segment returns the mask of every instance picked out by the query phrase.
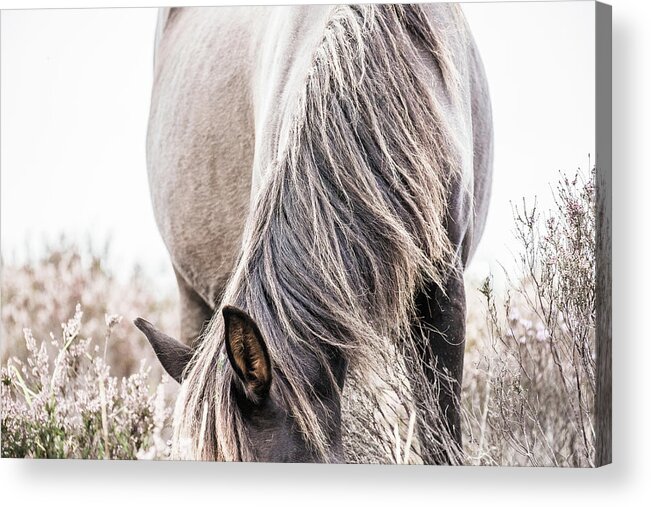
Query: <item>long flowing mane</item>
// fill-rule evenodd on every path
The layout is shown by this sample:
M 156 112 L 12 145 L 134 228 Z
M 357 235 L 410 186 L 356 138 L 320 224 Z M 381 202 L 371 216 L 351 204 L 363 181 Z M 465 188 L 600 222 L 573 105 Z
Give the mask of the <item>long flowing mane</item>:
M 275 166 L 268 170 L 248 222 L 239 259 L 222 302 L 243 308 L 255 319 L 266 341 L 274 367 L 283 374 L 274 378 L 274 388 L 284 398 L 309 443 L 324 460 L 329 460 L 323 426 L 314 409 L 314 399 L 297 348 L 327 365 L 327 350 L 339 349 L 357 371 L 372 370 L 381 345 L 409 340 L 414 313 L 414 296 L 425 282 L 440 282 L 451 264 L 453 250 L 445 229 L 448 184 L 460 175 L 460 155 L 451 129 L 446 121 L 446 107 L 435 96 L 432 83 L 443 83 L 446 96 L 454 100 L 458 77 L 444 39 L 420 5 L 365 5 L 335 7 L 297 98 L 288 139 Z M 244 437 L 230 388 L 233 372 L 222 367 L 223 325 L 220 312 L 215 313 L 187 373 L 175 414 L 175 454 L 211 460 L 252 460 L 252 450 Z

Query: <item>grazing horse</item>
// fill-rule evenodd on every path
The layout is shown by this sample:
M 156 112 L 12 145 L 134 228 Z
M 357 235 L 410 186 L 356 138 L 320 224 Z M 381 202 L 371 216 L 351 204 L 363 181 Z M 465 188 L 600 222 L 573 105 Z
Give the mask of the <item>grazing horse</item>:
M 165 369 L 181 386 L 174 417 L 174 455 L 192 459 L 291 462 L 342 462 L 341 396 L 347 376 L 392 368 L 382 350 L 393 344 L 401 354 L 415 409 L 419 451 L 424 463 L 457 463 L 461 440 L 459 402 L 463 364 L 465 325 L 464 270 L 483 231 L 488 204 L 492 166 L 492 120 L 485 76 L 479 55 L 460 8 L 453 4 L 166 8 L 159 15 L 148 139 L 148 170 L 153 208 L 176 274 L 181 298 L 182 341 L 176 341 L 140 318 L 135 324 L 146 334 Z

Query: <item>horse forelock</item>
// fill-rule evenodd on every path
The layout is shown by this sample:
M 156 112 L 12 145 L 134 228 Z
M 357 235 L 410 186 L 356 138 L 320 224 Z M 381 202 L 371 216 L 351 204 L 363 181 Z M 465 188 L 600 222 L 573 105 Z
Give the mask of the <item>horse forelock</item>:
M 275 394 L 284 400 L 317 457 L 329 460 L 328 431 L 323 425 L 307 373 L 307 360 L 321 362 L 335 384 L 325 348 L 338 351 L 356 368 L 372 371 L 384 344 L 392 344 L 409 339 L 415 295 L 425 282 L 440 282 L 452 264 L 453 251 L 444 226 L 448 186 L 460 173 L 459 155 L 446 120 L 445 111 L 431 84 L 440 76 L 448 97 L 454 97 L 458 78 L 446 44 L 420 5 L 337 6 L 315 51 L 294 111 L 289 135 L 278 160 L 261 187 L 245 233 L 241 255 L 222 302 L 245 309 L 259 325 L 275 369 L 283 374 L 274 380 Z M 255 454 L 232 396 L 233 371 L 220 365 L 224 334 L 221 313 L 216 311 L 190 367 L 177 405 L 174 441 L 177 455 L 212 460 L 251 460 Z

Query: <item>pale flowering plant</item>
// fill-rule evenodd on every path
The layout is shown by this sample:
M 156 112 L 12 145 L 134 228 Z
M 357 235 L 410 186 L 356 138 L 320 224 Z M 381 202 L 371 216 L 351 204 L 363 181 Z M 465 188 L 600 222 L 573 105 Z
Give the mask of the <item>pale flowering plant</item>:
M 73 317 L 63 324 L 60 334 L 51 333 L 47 340 L 37 340 L 30 329 L 24 329 L 24 339 L 28 354 L 25 360 L 10 358 L 1 370 L 2 430 L 2 457 L 114 459 L 161 458 L 166 457 L 167 447 L 160 435 L 168 422 L 169 410 L 164 403 L 164 391 L 162 387 L 152 392 L 149 386 L 149 370 L 143 362 L 136 373 L 120 379 L 110 374 L 110 366 L 105 362 L 106 346 L 110 342 L 112 328 L 121 320 L 120 316 L 106 315 L 106 331 L 102 338 L 103 343 L 83 334 L 83 311 L 77 304 Z
M 2 405 L 0 448 L 3 457 L 117 459 L 161 459 L 168 456 L 171 418 L 170 398 L 176 388 L 167 379 L 147 344 L 131 323 L 132 313 L 151 311 L 153 317 L 169 329 L 176 325 L 176 300 L 152 292 L 144 276 L 136 270 L 126 281 L 120 281 L 106 267 L 107 251 L 100 254 L 84 252 L 66 242 L 61 242 L 40 258 L 22 263 L 2 264 L 2 366 L 0 376 L 0 401 Z
M 34 336 L 48 338 L 51 332 L 58 334 L 62 322 L 66 322 L 74 312 L 76 304 L 80 304 L 84 312 L 84 331 L 87 336 L 102 338 L 111 324 L 112 333 L 104 358 L 111 366 L 112 373 L 119 377 L 128 376 L 138 371 L 141 361 L 144 357 L 152 368 L 152 375 L 159 376 L 164 374 L 147 341 L 131 322 L 139 315 L 146 315 L 162 329 L 173 335 L 178 335 L 178 303 L 175 291 L 156 290 L 152 279 L 137 266 L 119 278 L 111 267 L 111 252 L 108 246 L 102 249 L 82 247 L 63 238 L 49 245 L 41 255 L 18 261 L 8 261 L 3 251 L 1 284 L 0 327 L 2 339 L 0 343 L 0 364 L 4 365 L 12 357 L 25 361 L 28 353 L 23 335 L 23 328 L 30 328 Z
M 480 344 L 468 351 L 464 389 L 464 398 L 467 462 L 477 464 L 551 466 L 595 466 L 594 400 L 595 396 L 595 249 L 596 231 L 595 168 L 587 174 L 579 170 L 572 178 L 562 174 L 553 190 L 554 207 L 544 213 L 525 200 L 513 208 L 514 231 L 520 247 L 516 256 L 517 271 L 506 272 L 506 290 L 496 293 L 491 276 L 479 287 L 486 306 L 486 320 L 478 340 Z

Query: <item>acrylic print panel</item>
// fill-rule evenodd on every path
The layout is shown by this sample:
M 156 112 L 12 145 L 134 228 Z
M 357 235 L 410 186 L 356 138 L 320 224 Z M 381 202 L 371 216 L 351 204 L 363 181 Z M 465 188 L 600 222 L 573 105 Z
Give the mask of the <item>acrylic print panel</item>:
M 1 21 L 2 121 L 2 458 L 173 459 L 238 461 L 594 467 L 610 462 L 610 7 L 589 2 L 507 3 L 3 11 Z

